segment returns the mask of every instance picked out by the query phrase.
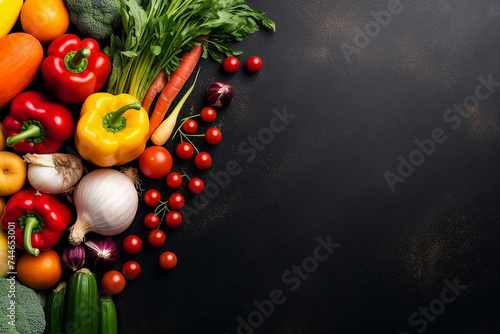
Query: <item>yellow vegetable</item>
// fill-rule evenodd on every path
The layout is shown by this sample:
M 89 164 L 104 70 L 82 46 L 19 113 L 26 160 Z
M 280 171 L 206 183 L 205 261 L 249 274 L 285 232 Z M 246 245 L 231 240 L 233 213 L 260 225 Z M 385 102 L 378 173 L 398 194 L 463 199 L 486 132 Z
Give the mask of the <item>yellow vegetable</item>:
M 3 130 L 3 126 L 1 122 L 0 125 L 0 151 L 2 151 L 6 150 L 7 146 L 6 143 L 6 139 L 5 134 Z
M 8 272 L 12 272 L 15 268 L 8 267 L 15 264 L 16 260 L 16 256 L 17 254 L 15 248 L 9 252 L 8 245 L 7 231 L 0 227 L 0 277 L 6 277 Z
M 20 14 L 21 9 L 23 5 L 23 0 L 0 0 L 0 38 L 7 35 L 15 24 Z

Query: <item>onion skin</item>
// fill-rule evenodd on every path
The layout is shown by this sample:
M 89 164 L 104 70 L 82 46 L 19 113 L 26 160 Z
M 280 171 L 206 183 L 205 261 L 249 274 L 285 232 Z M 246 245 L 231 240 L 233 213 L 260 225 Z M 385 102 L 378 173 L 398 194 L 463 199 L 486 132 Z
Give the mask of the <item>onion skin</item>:
M 89 261 L 94 263 L 96 265 L 102 264 L 105 265 L 117 262 L 120 258 L 120 249 L 111 237 L 104 238 L 98 237 L 93 237 L 85 241 L 85 245 L 87 246 L 87 250 L 86 254 Z
M 223 82 L 214 82 L 208 86 L 206 93 L 206 99 L 209 105 L 213 107 L 219 107 L 223 108 L 228 106 L 231 102 L 233 98 L 233 91 L 232 87 L 229 83 Z
M 85 249 L 81 245 L 77 246 L 68 246 L 63 252 L 61 260 L 64 267 L 71 270 L 75 271 L 83 267 L 85 263 Z
M 95 170 L 85 175 L 77 185 L 73 195 L 73 199 L 77 213 L 77 221 L 70 229 L 69 242 L 73 245 L 78 245 L 83 241 L 86 234 L 90 232 L 94 232 L 101 235 L 108 236 L 116 235 L 126 230 L 134 220 L 137 211 L 139 198 L 135 186 L 135 180 L 121 172 L 108 168 L 104 168 Z

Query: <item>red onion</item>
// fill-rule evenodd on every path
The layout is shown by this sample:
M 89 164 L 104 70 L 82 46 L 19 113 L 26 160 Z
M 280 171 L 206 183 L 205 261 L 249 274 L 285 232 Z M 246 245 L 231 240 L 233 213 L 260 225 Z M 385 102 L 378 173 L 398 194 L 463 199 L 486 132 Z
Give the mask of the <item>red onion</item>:
M 63 251 L 62 258 L 62 263 L 65 268 L 75 271 L 83 267 L 85 263 L 85 249 L 81 245 L 77 246 L 69 246 Z
M 233 96 L 233 90 L 231 85 L 225 82 L 214 82 L 208 86 L 206 93 L 206 98 L 209 105 L 213 107 L 227 107 L 231 103 Z
M 87 258 L 95 264 L 107 264 L 117 262 L 119 259 L 119 248 L 116 244 L 111 237 L 106 238 L 98 237 L 92 237 L 85 241 L 85 245 L 87 246 Z

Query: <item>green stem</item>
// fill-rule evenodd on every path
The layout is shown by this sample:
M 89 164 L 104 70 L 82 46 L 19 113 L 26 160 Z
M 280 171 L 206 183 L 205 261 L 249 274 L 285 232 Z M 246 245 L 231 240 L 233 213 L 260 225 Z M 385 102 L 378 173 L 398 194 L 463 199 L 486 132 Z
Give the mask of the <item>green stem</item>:
M 38 227 L 39 223 L 38 219 L 33 217 L 28 217 L 25 222 L 24 231 L 24 247 L 27 252 L 31 255 L 33 256 L 37 256 L 40 254 L 40 250 L 36 248 L 33 248 L 31 240 L 32 233 L 34 229 Z
M 197 153 L 201 153 L 199 151 L 193 142 L 192 142 L 181 130 L 180 135 L 185 137 L 185 138 L 193 147 L 196 151 Z
M 118 132 L 123 130 L 126 126 L 126 118 L 121 116 L 126 112 L 131 109 L 137 110 L 141 110 L 141 104 L 138 102 L 134 102 L 134 103 L 123 106 L 119 109 L 117 111 L 113 111 L 106 114 L 103 118 L 103 127 L 112 132 Z
M 36 125 L 29 125 L 26 130 L 14 136 L 7 138 L 6 142 L 9 147 L 11 147 L 15 145 L 21 141 L 30 138 L 36 138 L 41 136 L 42 132 L 40 127 Z
M 73 73 L 80 73 L 86 70 L 88 63 L 87 59 L 91 54 L 91 50 L 87 47 L 83 47 L 76 51 L 72 51 L 67 53 L 64 59 L 65 66 L 67 70 Z

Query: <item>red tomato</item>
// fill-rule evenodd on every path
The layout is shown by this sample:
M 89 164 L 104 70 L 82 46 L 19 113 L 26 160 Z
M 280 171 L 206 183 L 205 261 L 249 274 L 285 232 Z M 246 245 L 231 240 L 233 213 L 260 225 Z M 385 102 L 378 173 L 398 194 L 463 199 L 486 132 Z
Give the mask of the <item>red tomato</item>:
M 145 204 L 149 206 L 155 206 L 160 202 L 161 196 L 160 192 L 158 190 L 154 189 L 150 189 L 145 193 L 144 198 Z
M 176 266 L 177 262 L 177 258 L 175 254 L 172 252 L 165 252 L 161 254 L 159 259 L 159 263 L 162 268 L 168 270 L 172 269 Z
M 138 236 L 134 235 L 129 235 L 124 239 L 123 244 L 123 248 L 126 253 L 131 254 L 135 254 L 139 252 L 142 248 L 142 241 Z
M 255 56 L 252 56 L 247 60 L 246 65 L 247 69 L 252 72 L 256 72 L 260 70 L 262 66 L 262 61 L 259 57 Z
M 164 243 L 166 238 L 165 234 L 162 230 L 158 229 L 154 229 L 149 233 L 148 238 L 149 243 L 153 246 L 160 246 Z
M 140 274 L 141 270 L 140 265 L 135 261 L 129 261 L 125 262 L 122 268 L 122 272 L 125 277 L 129 279 L 131 279 L 135 278 Z
M 115 295 L 121 292 L 122 292 L 125 287 L 126 282 L 124 276 L 119 272 L 115 270 L 111 270 L 113 271 L 108 271 L 102 278 L 101 285 L 102 283 L 102 287 L 106 293 L 113 295 Z
M 175 194 L 170 195 L 168 199 L 168 204 L 171 209 L 175 210 L 179 210 L 183 207 L 185 203 L 185 199 L 184 198 L 181 194 L 177 193 L 173 193 Z
M 201 152 L 196 155 L 194 160 L 195 166 L 199 168 L 200 169 L 206 169 L 210 167 L 212 160 L 210 155 L 206 152 Z
M 203 119 L 201 120 L 208 123 L 214 121 L 216 117 L 216 112 L 214 108 L 210 107 L 207 107 L 203 108 L 200 114 L 200 118 Z
M 176 148 L 176 155 L 180 158 L 185 160 L 191 158 L 194 152 L 193 146 L 190 143 L 186 142 L 181 142 L 183 143 L 179 143 Z
M 189 181 L 188 186 L 188 188 L 192 193 L 197 194 L 201 193 L 204 189 L 204 184 L 202 180 L 198 178 L 193 178 Z
M 172 172 L 167 175 L 166 180 L 167 186 L 173 189 L 175 189 L 179 188 L 182 184 L 182 176 L 178 173 L 176 172 Z
M 205 134 L 205 139 L 207 143 L 211 145 L 215 145 L 219 143 L 221 140 L 221 134 L 220 130 L 214 127 L 212 127 L 208 129 Z
M 149 178 L 156 179 L 164 177 L 169 173 L 172 167 L 173 162 L 172 157 L 168 150 L 161 146 L 150 146 L 142 153 L 139 159 L 139 167 L 142 173 Z
M 186 120 L 183 125 L 182 128 L 185 133 L 191 134 L 195 133 L 198 128 L 198 124 L 195 120 L 191 119 L 187 120 Z
M 237 71 L 239 67 L 239 61 L 236 57 L 232 56 L 225 58 L 222 65 L 224 70 L 229 73 L 233 73 Z
M 144 225 L 149 228 L 152 229 L 157 228 L 160 222 L 160 218 L 154 213 L 148 213 L 145 217 L 144 221 Z
M 165 223 L 170 227 L 176 227 L 180 225 L 182 221 L 182 215 L 177 211 L 170 211 L 165 217 Z

